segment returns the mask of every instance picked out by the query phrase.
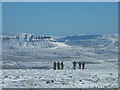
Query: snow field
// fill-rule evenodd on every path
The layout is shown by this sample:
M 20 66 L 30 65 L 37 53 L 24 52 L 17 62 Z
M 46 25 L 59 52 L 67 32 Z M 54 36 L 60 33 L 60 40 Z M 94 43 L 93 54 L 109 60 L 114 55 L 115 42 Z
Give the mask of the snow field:
M 33 69 L 19 69 L 11 70 L 7 69 L 5 70 L 4 68 L 3 73 L 3 78 L 2 87 L 7 88 L 40 88 L 117 88 L 118 86 L 117 70 L 113 69 L 105 69 L 107 70 L 101 69 L 92 69 L 78 70 L 80 69 L 72 70 L 73 69 L 69 70 L 70 69 L 64 70 L 51 70 Z

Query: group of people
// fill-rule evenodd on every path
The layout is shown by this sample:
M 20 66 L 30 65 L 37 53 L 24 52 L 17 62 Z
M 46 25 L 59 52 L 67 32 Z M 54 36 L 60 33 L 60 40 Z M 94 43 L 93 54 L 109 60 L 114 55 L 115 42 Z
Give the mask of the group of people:
M 85 63 L 84 62 L 80 63 L 82 62 L 77 63 L 79 64 L 79 69 L 80 69 L 84 70 L 85 68 Z M 74 60 L 73 64 L 73 68 L 76 69 L 76 64 L 77 64 Z M 81 67 L 82 67 L 82 68 L 81 69 Z
M 55 63 L 57 62 L 54 62 L 54 70 L 58 69 L 59 71 L 59 69 L 63 70 L 64 66 L 63 61 L 61 63 L 59 62 Z M 56 69 L 56 67 L 57 67 L 57 68 Z
M 56 62 L 54 62 L 54 70 L 58 69 L 59 71 L 61 69 L 62 71 L 64 67 L 63 60 L 60 64 L 59 60 L 56 64 Z M 85 64 L 86 63 L 82 62 L 77 63 L 79 64 L 79 69 L 80 69 L 84 70 L 85 68 Z M 75 71 L 77 64 L 76 66 L 77 62 L 74 61 L 73 64 L 73 68 Z

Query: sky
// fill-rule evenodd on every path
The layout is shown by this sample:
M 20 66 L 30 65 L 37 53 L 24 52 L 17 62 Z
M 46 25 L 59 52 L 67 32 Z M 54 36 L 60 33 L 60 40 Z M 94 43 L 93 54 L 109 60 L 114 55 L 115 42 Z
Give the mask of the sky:
M 9 32 L 18 33 L 28 33 L 42 35 L 46 35 L 65 36 L 69 35 L 88 34 L 114 34 L 118 33 L 118 6 L 117 2 L 3 2 L 2 7 L 2 32 L 5 33 L 11 33 Z

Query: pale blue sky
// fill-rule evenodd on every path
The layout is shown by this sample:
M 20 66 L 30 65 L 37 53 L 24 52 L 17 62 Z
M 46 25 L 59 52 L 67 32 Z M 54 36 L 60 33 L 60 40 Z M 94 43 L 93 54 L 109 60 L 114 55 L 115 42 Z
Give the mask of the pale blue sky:
M 71 3 L 66 2 L 62 3 L 52 2 L 35 2 L 37 3 L 29 2 L 13 2 L 5 2 L 1 5 L 3 5 L 2 9 L 3 21 L 2 19 L 3 25 L 3 33 L 16 32 L 32 33 L 36 34 L 49 35 L 54 35 L 58 36 L 83 34 L 109 34 L 118 33 L 118 7 L 117 2 L 102 2 L 104 3 L 96 2 L 97 3 L 89 2 L 84 2 L 86 3 L 81 2 L 75 3 L 71 2 Z

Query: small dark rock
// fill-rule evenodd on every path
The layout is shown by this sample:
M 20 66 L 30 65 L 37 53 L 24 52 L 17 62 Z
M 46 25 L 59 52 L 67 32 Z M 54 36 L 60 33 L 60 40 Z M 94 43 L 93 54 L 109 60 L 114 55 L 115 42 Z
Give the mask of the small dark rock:
M 113 80 L 115 80 L 114 78 Z
M 52 83 L 54 83 L 54 80 L 51 80 Z
M 37 86 L 37 84 L 34 85 Z
M 82 84 L 84 84 L 83 82 Z
M 109 75 L 113 75 L 111 72 Z
M 46 81 L 46 83 L 51 83 L 48 81 Z
M 83 80 L 78 80 L 81 82 Z
M 8 76 L 5 76 L 6 79 Z
M 65 85 L 64 81 L 62 84 Z
M 19 76 L 15 77 L 18 78 L 19 78 Z

